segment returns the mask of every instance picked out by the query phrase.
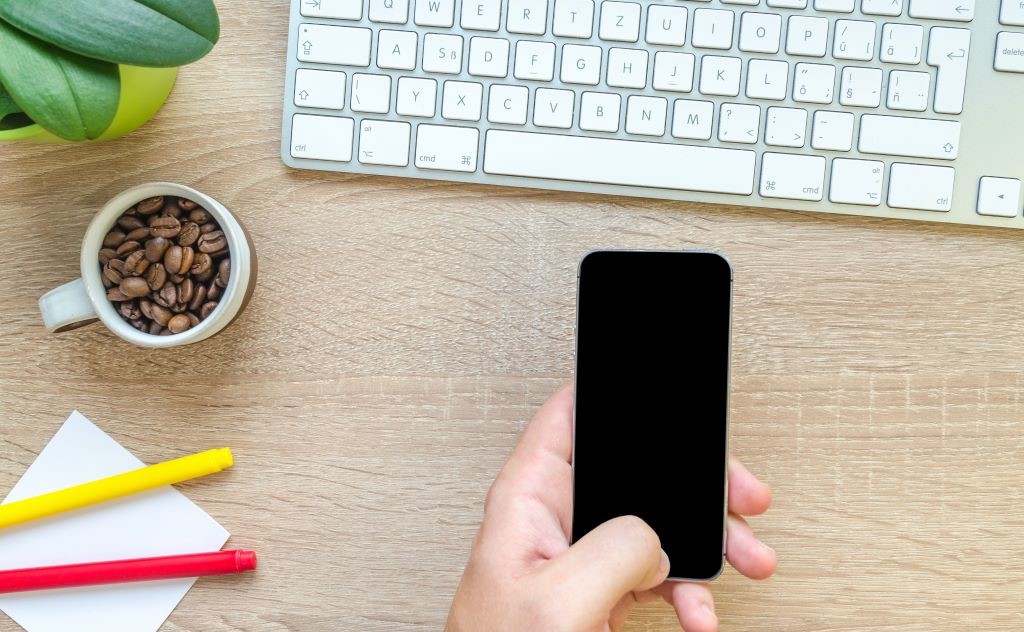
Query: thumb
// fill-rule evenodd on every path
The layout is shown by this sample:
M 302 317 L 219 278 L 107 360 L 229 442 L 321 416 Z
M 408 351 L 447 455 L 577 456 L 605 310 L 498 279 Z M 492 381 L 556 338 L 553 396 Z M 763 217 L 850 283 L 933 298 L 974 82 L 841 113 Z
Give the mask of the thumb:
M 607 621 L 609 613 L 624 596 L 632 591 L 647 590 L 661 584 L 669 573 L 669 559 L 662 550 L 658 536 L 642 519 L 634 516 L 626 516 L 613 519 L 600 525 L 578 541 L 567 551 L 544 566 L 540 576 L 543 592 L 557 604 L 565 619 L 574 626 L 587 627 Z

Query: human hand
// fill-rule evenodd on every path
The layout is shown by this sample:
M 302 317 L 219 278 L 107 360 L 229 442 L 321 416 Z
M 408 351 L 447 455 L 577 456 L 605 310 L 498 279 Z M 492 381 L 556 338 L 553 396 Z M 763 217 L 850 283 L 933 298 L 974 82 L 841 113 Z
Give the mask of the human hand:
M 487 495 L 483 521 L 449 614 L 446 632 L 542 630 L 546 632 L 603 632 L 620 628 L 635 605 L 661 598 L 672 604 L 686 632 L 714 632 L 719 628 L 711 592 L 706 583 L 666 582 L 670 564 L 654 531 L 641 519 L 630 516 L 609 520 L 569 547 L 571 528 L 572 476 L 571 460 L 573 388 L 568 384 L 555 392 L 532 419 Z M 741 516 L 762 514 L 771 504 L 771 492 L 737 460 L 729 458 L 727 559 L 739 572 L 753 579 L 767 578 L 775 571 L 776 552 L 759 541 Z

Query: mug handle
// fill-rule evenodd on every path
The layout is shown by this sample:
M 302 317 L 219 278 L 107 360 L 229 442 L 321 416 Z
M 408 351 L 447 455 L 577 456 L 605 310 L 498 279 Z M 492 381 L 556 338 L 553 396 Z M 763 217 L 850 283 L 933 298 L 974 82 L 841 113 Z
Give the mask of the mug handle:
M 98 318 L 87 291 L 82 277 L 54 289 L 43 295 L 38 301 L 44 324 L 47 330 L 52 333 L 59 333 L 67 331 L 95 322 Z

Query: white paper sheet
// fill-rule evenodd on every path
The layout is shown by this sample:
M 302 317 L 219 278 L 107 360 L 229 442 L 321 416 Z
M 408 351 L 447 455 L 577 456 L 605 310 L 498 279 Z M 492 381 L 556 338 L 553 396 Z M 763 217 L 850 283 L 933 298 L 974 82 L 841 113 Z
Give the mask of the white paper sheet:
M 170 486 L 103 504 L 0 530 L 0 570 L 6 569 L 203 552 L 220 550 L 230 535 L 204 511 Z M 196 580 L 185 579 L 0 595 L 0 609 L 29 632 L 156 632 Z M 143 463 L 76 411 L 72 414 L 5 499 L 6 503 L 142 467 Z

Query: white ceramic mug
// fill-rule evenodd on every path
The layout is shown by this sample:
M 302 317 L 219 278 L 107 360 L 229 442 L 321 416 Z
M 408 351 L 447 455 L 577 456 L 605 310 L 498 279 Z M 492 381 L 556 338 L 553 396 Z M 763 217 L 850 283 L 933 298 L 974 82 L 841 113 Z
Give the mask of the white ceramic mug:
M 164 348 L 194 343 L 210 337 L 222 330 L 238 316 L 247 304 L 256 283 L 257 269 L 254 249 L 250 238 L 237 218 L 216 200 L 191 188 L 176 183 L 154 182 L 133 187 L 110 200 L 92 221 L 86 231 L 82 244 L 80 260 L 81 277 L 46 293 L 38 300 L 45 327 L 51 332 L 64 332 L 98 320 L 120 338 L 143 347 Z M 231 260 L 231 272 L 228 283 L 214 311 L 204 321 L 182 333 L 164 336 L 153 335 L 137 330 L 123 319 L 109 300 L 101 278 L 101 267 L 98 259 L 103 239 L 124 212 L 142 200 L 158 196 L 176 196 L 192 200 L 207 210 L 218 222 L 228 242 Z

